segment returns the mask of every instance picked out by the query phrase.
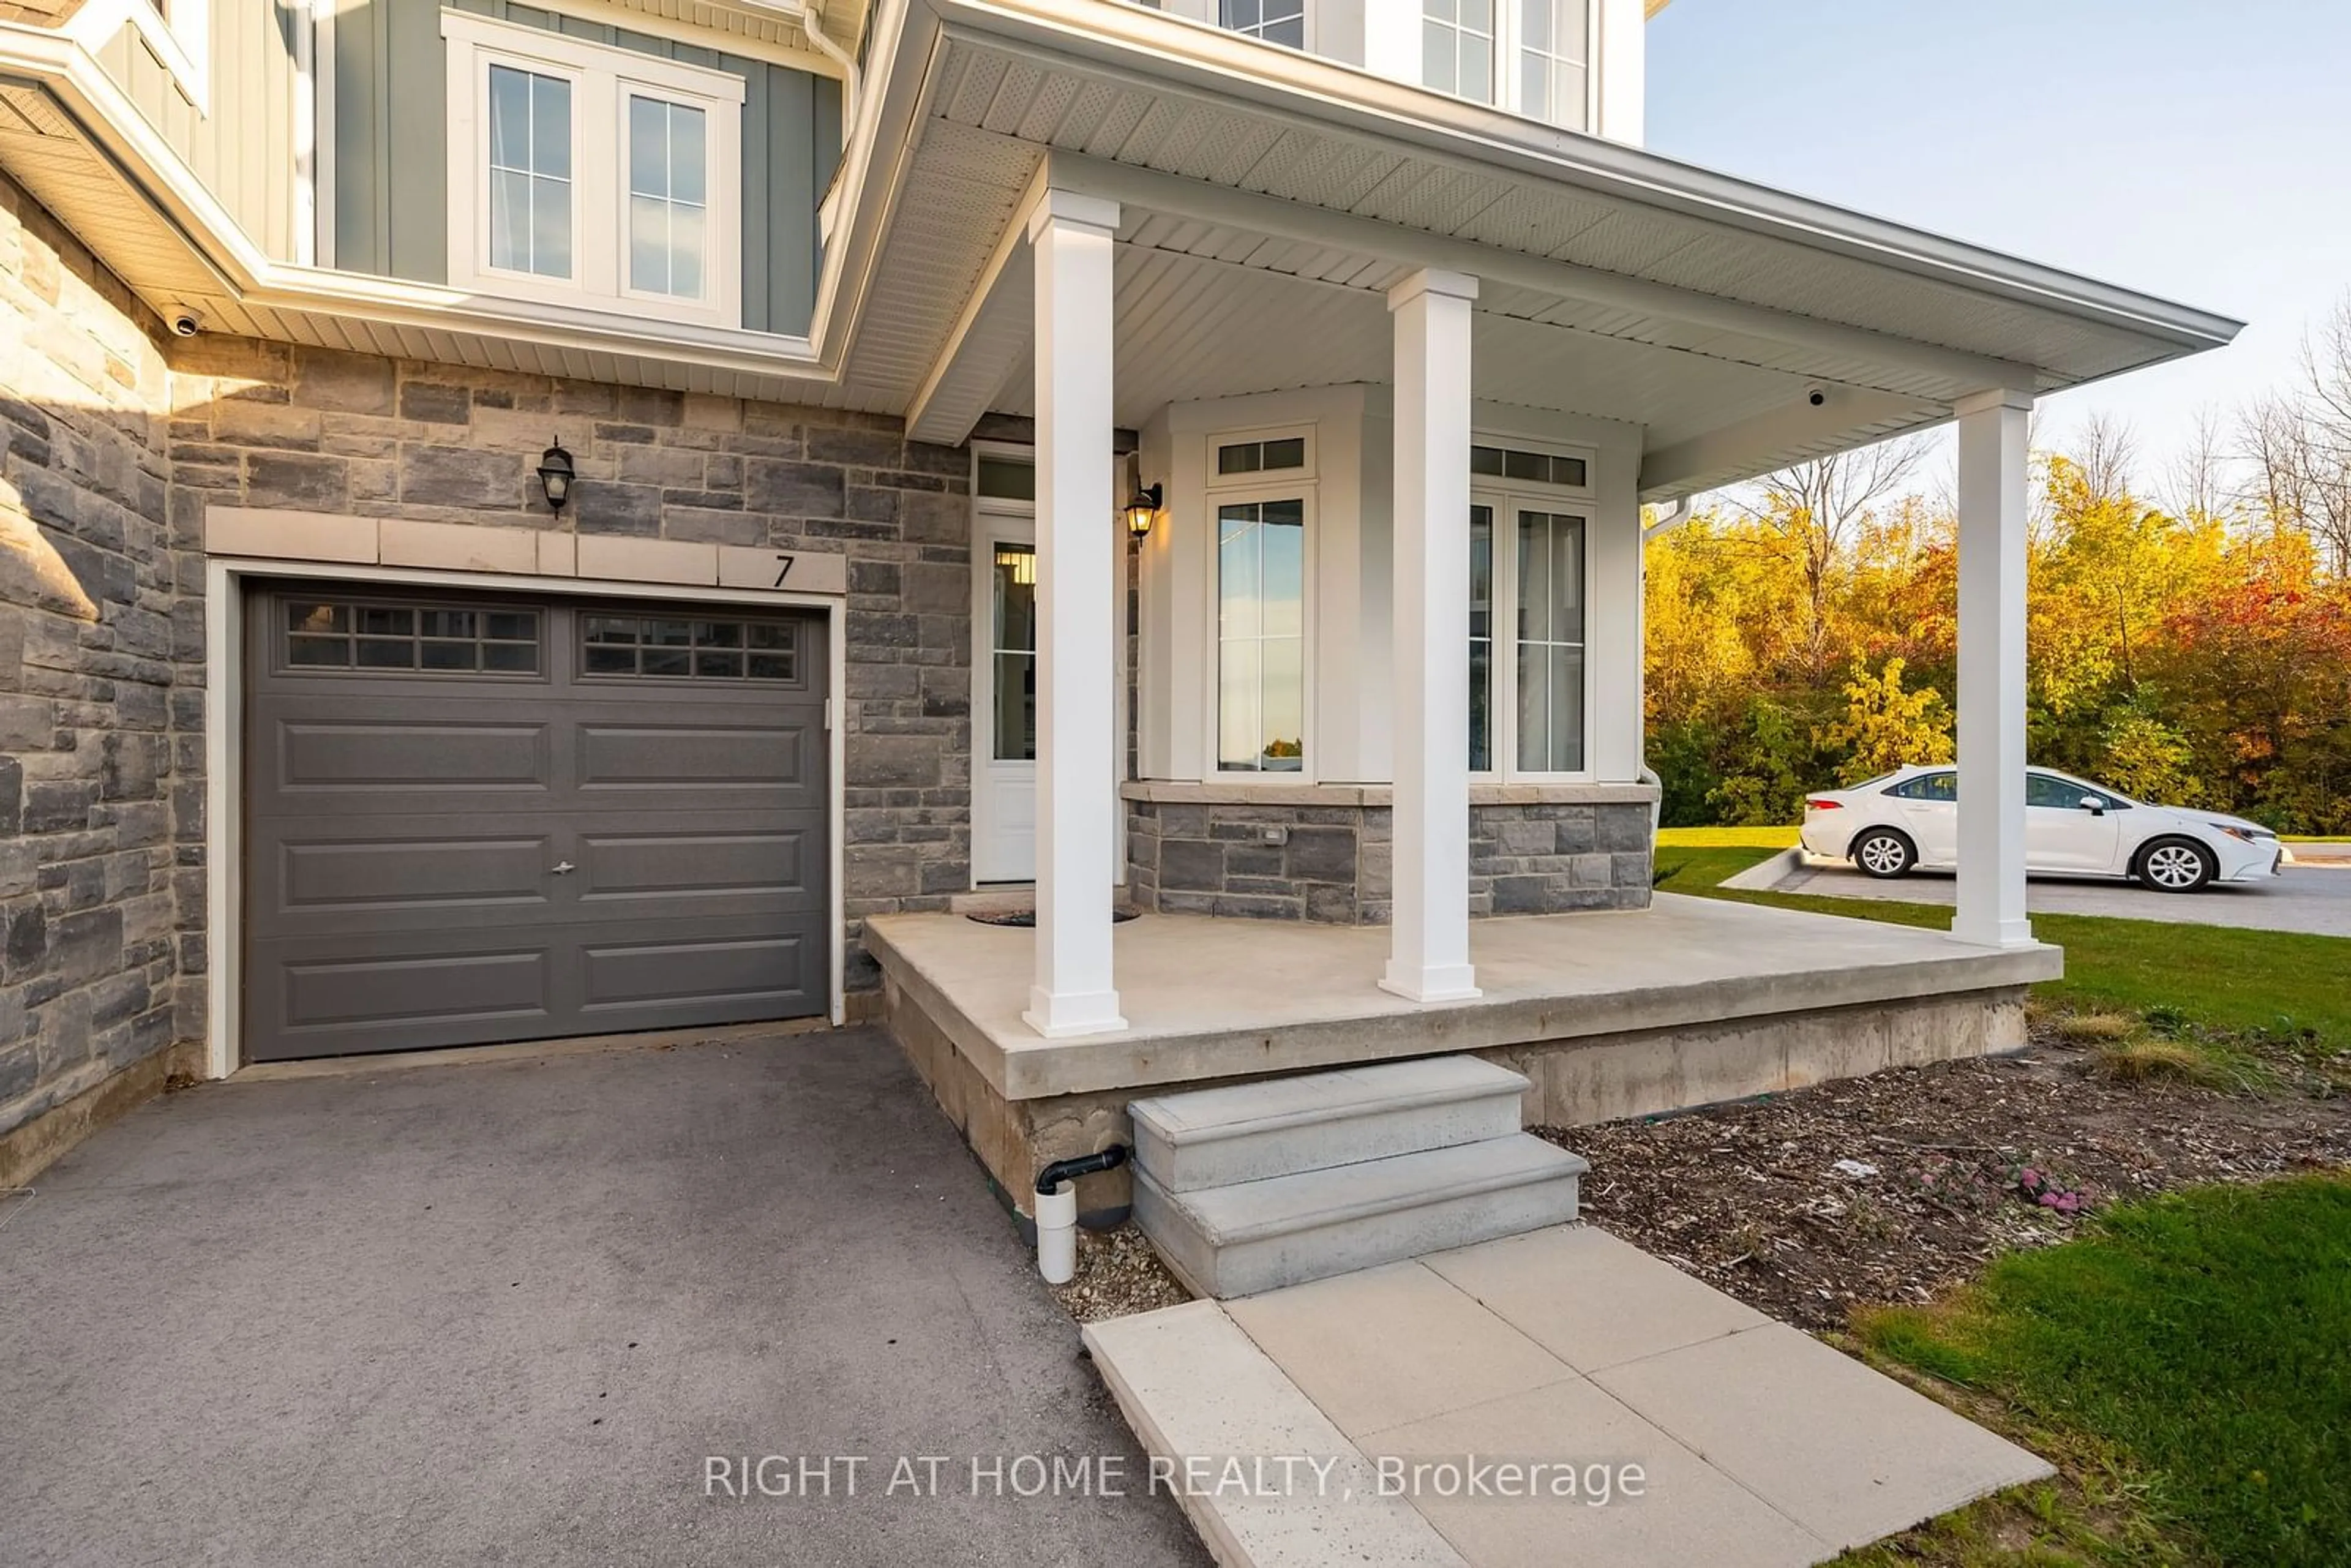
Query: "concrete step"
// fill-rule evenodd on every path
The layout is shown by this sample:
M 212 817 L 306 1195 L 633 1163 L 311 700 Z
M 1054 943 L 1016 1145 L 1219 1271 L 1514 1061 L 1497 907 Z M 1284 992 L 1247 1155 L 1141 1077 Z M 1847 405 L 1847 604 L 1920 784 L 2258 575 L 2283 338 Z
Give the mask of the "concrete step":
M 1292 1076 L 1137 1101 L 1131 1104 L 1136 1163 L 1166 1192 L 1187 1192 L 1509 1136 L 1521 1129 L 1520 1103 L 1528 1082 L 1521 1075 L 1475 1057 L 1455 1054 Z
M 1169 1192 L 1144 1167 L 1134 1176 L 1134 1217 L 1180 1279 L 1197 1294 L 1221 1298 L 1243 1296 L 1572 1221 L 1577 1217 L 1579 1178 L 1589 1167 L 1584 1160 L 1529 1134 L 1513 1135 L 1186 1192 Z

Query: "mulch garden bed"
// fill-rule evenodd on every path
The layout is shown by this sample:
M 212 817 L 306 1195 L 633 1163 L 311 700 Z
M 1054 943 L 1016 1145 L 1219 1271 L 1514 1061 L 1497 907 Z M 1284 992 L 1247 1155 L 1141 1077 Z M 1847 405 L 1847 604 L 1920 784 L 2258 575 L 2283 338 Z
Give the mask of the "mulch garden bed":
M 2064 1240 L 2105 1204 L 2192 1184 L 2253 1180 L 2300 1168 L 2351 1166 L 2351 1100 L 2316 1084 L 2292 1095 L 2237 1093 L 2160 1080 L 2118 1081 L 2102 1072 L 2095 1046 L 2071 1044 L 2039 1025 L 2023 1054 L 1904 1069 L 1704 1111 L 1539 1133 L 1591 1161 L 1582 1195 L 1584 1218 L 1771 1315 L 1811 1331 L 1843 1329 L 1855 1305 L 1922 1302 L 1974 1277 L 2001 1251 Z

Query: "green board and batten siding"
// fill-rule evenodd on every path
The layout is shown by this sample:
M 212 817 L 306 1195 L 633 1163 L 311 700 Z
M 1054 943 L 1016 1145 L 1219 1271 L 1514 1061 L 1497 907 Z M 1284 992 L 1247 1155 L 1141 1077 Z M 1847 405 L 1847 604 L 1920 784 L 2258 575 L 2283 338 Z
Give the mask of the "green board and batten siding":
M 334 263 L 339 268 L 437 284 L 447 277 L 446 69 L 437 0 L 347 0 L 335 21 Z M 500 0 L 456 0 L 450 8 L 735 74 L 745 78 L 742 160 L 744 191 L 743 327 L 753 330 L 800 336 L 810 329 L 819 261 L 816 208 L 841 155 L 840 83 L 808 72 Z
M 294 77 L 291 8 L 281 0 L 214 0 L 210 22 L 210 115 L 200 113 L 136 29 L 127 26 L 97 52 L 99 65 L 254 242 L 274 259 L 296 258 L 293 201 L 296 159 L 293 143 Z

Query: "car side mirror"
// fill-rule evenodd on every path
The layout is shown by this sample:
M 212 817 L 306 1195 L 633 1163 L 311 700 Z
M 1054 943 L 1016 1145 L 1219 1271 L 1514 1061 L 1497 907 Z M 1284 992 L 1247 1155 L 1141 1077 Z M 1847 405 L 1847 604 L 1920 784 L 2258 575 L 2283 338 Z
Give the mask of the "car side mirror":
M 2105 802 L 2102 798 L 2092 795 L 2085 795 L 2080 801 L 2080 807 L 2096 816 L 2105 815 Z

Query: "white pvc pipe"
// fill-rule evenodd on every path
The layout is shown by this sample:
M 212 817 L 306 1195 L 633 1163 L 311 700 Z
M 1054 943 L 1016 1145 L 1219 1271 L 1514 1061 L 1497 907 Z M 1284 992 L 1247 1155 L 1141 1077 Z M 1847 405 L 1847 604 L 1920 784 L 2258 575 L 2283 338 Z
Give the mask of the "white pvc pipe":
M 1077 1199 L 1074 1184 L 1063 1182 L 1050 1193 L 1039 1193 L 1036 1198 L 1039 1266 L 1041 1276 L 1050 1284 L 1068 1283 L 1074 1276 L 1077 1216 Z

